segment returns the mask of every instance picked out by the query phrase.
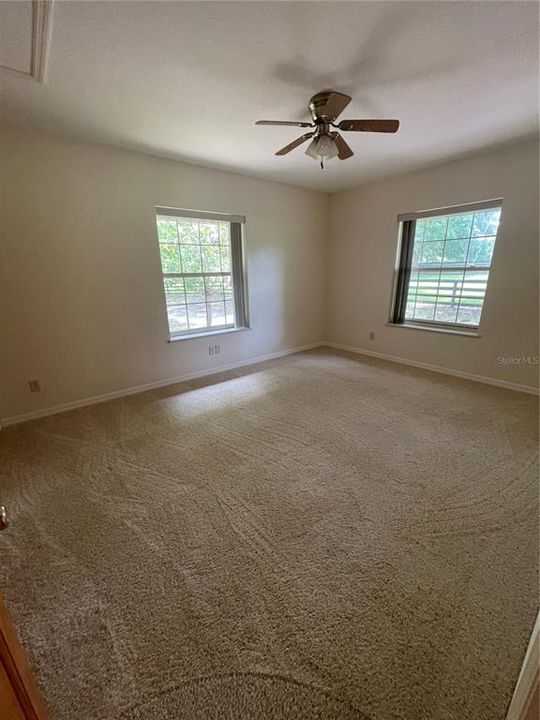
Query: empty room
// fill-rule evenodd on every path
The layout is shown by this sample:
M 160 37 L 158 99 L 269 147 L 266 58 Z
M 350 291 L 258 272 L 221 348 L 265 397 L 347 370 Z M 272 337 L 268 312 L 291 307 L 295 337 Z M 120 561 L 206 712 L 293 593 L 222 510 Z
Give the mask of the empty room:
M 0 0 L 0 715 L 3 720 L 537 720 L 539 713 L 539 365 L 539 6 L 538 2 L 425 0 L 348 2 Z

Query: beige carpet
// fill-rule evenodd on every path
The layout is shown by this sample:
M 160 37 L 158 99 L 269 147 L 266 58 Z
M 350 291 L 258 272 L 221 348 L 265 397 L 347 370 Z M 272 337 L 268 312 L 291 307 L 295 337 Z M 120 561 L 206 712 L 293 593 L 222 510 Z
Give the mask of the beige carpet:
M 59 415 L 1 432 L 1 498 L 11 509 L 12 527 L 0 536 L 2 589 L 47 695 L 53 720 L 236 720 L 269 718 L 283 720 L 503 720 L 537 610 L 538 516 L 536 400 L 532 397 L 387 363 L 321 350 L 285 358 L 199 382 L 179 385 Z

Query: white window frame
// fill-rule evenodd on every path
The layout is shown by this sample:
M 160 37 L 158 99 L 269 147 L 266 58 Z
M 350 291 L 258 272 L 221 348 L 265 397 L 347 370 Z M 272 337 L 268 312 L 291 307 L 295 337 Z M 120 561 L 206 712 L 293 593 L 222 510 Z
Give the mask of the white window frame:
M 244 216 L 169 207 L 155 206 L 156 231 L 159 248 L 160 242 L 157 232 L 157 222 L 159 217 L 165 216 L 179 220 L 189 219 L 224 222 L 229 224 L 229 231 L 231 258 L 231 272 L 166 272 L 161 268 L 165 303 L 165 307 L 169 329 L 169 341 L 171 342 L 232 332 L 240 330 L 249 329 L 249 321 L 247 303 L 247 270 L 245 260 L 243 226 L 246 220 Z M 169 322 L 168 308 L 171 304 L 167 302 L 167 296 L 165 280 L 171 277 L 187 278 L 192 277 L 220 276 L 230 276 L 233 291 L 234 311 L 235 322 L 224 325 L 190 329 L 179 331 L 172 331 Z

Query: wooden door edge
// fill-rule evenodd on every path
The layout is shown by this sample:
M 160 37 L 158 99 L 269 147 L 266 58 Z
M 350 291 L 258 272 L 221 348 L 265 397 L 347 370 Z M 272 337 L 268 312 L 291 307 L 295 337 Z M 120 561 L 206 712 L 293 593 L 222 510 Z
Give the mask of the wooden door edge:
M 15 628 L 4 603 L 0 595 L 0 661 L 2 665 L 26 720 L 50 720 L 44 701 L 31 672 Z
M 533 700 L 539 682 L 540 644 L 540 612 L 536 619 L 522 666 L 514 691 L 507 715 L 506 720 L 526 720 L 527 714 Z

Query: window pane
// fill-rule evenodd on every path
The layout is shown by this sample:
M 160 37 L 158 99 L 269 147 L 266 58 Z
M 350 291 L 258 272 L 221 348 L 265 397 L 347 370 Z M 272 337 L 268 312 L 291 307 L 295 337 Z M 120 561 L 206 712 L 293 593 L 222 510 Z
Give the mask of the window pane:
M 444 252 L 443 265 L 455 265 L 464 266 L 466 262 L 469 243 L 469 239 L 462 239 L 460 240 L 447 240 L 444 246 Z
M 201 277 L 186 277 L 184 281 L 185 283 L 187 302 L 189 304 L 202 303 L 206 301 L 205 292 L 204 279 Z
M 176 219 L 172 219 L 167 217 L 157 217 L 157 224 L 159 243 L 178 243 L 177 226 Z
M 234 302 L 231 300 L 226 300 L 225 302 L 226 324 L 234 324 L 235 322 Z
M 225 276 L 222 278 L 223 284 L 224 296 L 225 300 L 233 300 L 233 293 L 232 280 L 231 276 Z
M 165 291 L 167 304 L 185 304 L 184 281 L 182 278 L 164 278 Z
M 444 240 L 446 235 L 447 217 L 434 217 L 425 219 L 425 226 L 426 224 L 424 241 L 431 241 Z
M 169 245 L 161 244 L 160 249 L 162 269 L 164 273 L 178 273 L 182 272 L 179 247 L 176 245 Z
M 456 304 L 452 304 L 446 301 L 439 300 L 436 306 L 434 320 L 445 323 L 455 323 L 458 309 L 458 307 Z
M 189 324 L 190 329 L 199 329 L 207 327 L 207 322 L 206 303 L 201 303 L 199 304 L 188 305 L 187 308 Z
M 170 332 L 173 333 L 182 332 L 188 330 L 188 325 L 187 321 L 186 308 L 185 306 L 169 306 L 167 309 L 169 326 Z
M 230 227 L 229 223 L 225 222 L 218 222 L 219 236 L 219 240 L 220 244 L 225 245 L 230 245 Z
M 205 285 L 206 301 L 209 302 L 219 301 L 223 301 L 223 281 L 221 276 L 215 276 L 211 277 L 205 277 L 204 281 Z
M 418 298 L 422 297 L 424 302 L 429 302 L 436 299 L 435 294 L 438 283 L 439 273 L 438 271 L 436 272 L 426 272 L 420 273 L 416 285 L 416 294 Z
M 230 245 L 220 245 L 221 259 L 221 268 L 222 272 L 231 272 L 231 254 Z
M 495 243 L 495 237 L 483 237 L 471 239 L 467 265 L 485 265 L 490 266 Z
M 433 320 L 434 316 L 435 308 L 435 303 L 431 301 L 429 297 L 419 296 L 416 303 L 414 314 L 414 319 L 427 320 Z
M 445 302 L 449 301 L 457 307 L 461 293 L 462 282 L 464 274 L 463 270 L 449 271 L 441 271 L 438 281 L 438 298 L 440 302 Z
M 199 244 L 199 239 L 198 222 L 195 220 L 178 218 L 178 226 L 179 242 L 182 244 Z
M 416 299 L 417 311 L 419 306 L 435 304 L 437 300 L 437 295 L 436 288 L 431 288 L 420 285 L 420 286 L 416 294 Z
M 209 245 L 201 247 L 203 267 L 203 272 L 220 272 L 221 268 L 219 246 Z
M 468 306 L 460 306 L 457 317 L 457 323 L 464 325 L 478 326 L 480 322 L 481 313 L 482 309 L 481 306 L 474 307 Z
M 203 222 L 199 222 L 199 230 L 200 242 L 203 244 L 219 244 L 219 229 L 217 223 Z
M 199 273 L 203 271 L 201 257 L 201 249 L 199 245 L 181 245 L 181 250 L 183 273 Z
M 412 262 L 412 266 L 415 267 L 419 265 L 421 261 L 422 257 L 423 249 L 423 243 L 415 242 L 413 249 Z
M 447 239 L 458 239 L 469 238 L 471 232 L 473 213 L 468 213 L 464 214 L 459 214 L 448 217 Z
M 473 237 L 480 236 L 496 236 L 498 228 L 501 210 L 500 208 L 473 213 L 474 215 L 472 234 Z
M 207 305 L 208 318 L 209 326 L 215 327 L 218 326 L 226 325 L 225 308 L 223 302 L 212 302 Z
M 478 308 L 481 309 L 487 285 L 488 271 L 443 271 L 440 272 L 423 272 L 419 274 L 418 280 L 414 280 L 409 284 L 410 292 L 407 299 L 407 305 L 405 317 L 409 319 L 432 319 L 439 322 L 465 322 L 472 325 L 478 316 Z M 416 299 L 416 305 L 412 306 L 412 301 Z M 435 306 L 434 316 L 430 315 Z M 467 320 L 459 320 L 460 317 Z
M 485 295 L 489 273 L 486 271 L 469 271 L 469 270 L 464 273 L 462 284 L 462 296 L 461 305 L 466 304 L 465 299 L 471 299 L 475 301 L 471 304 L 478 305 Z
M 456 322 L 463 324 L 478 325 L 479 322 L 487 284 L 488 272 L 468 271 L 464 273 L 463 279 L 460 285 L 459 302 L 459 307 Z
M 421 242 L 424 240 L 426 225 L 426 220 L 420 219 L 416 221 L 415 235 L 415 239 L 414 237 L 415 242 Z
M 443 252 L 444 242 L 425 242 L 422 247 L 422 253 L 421 264 L 422 266 L 429 265 L 441 265 L 443 258 Z

